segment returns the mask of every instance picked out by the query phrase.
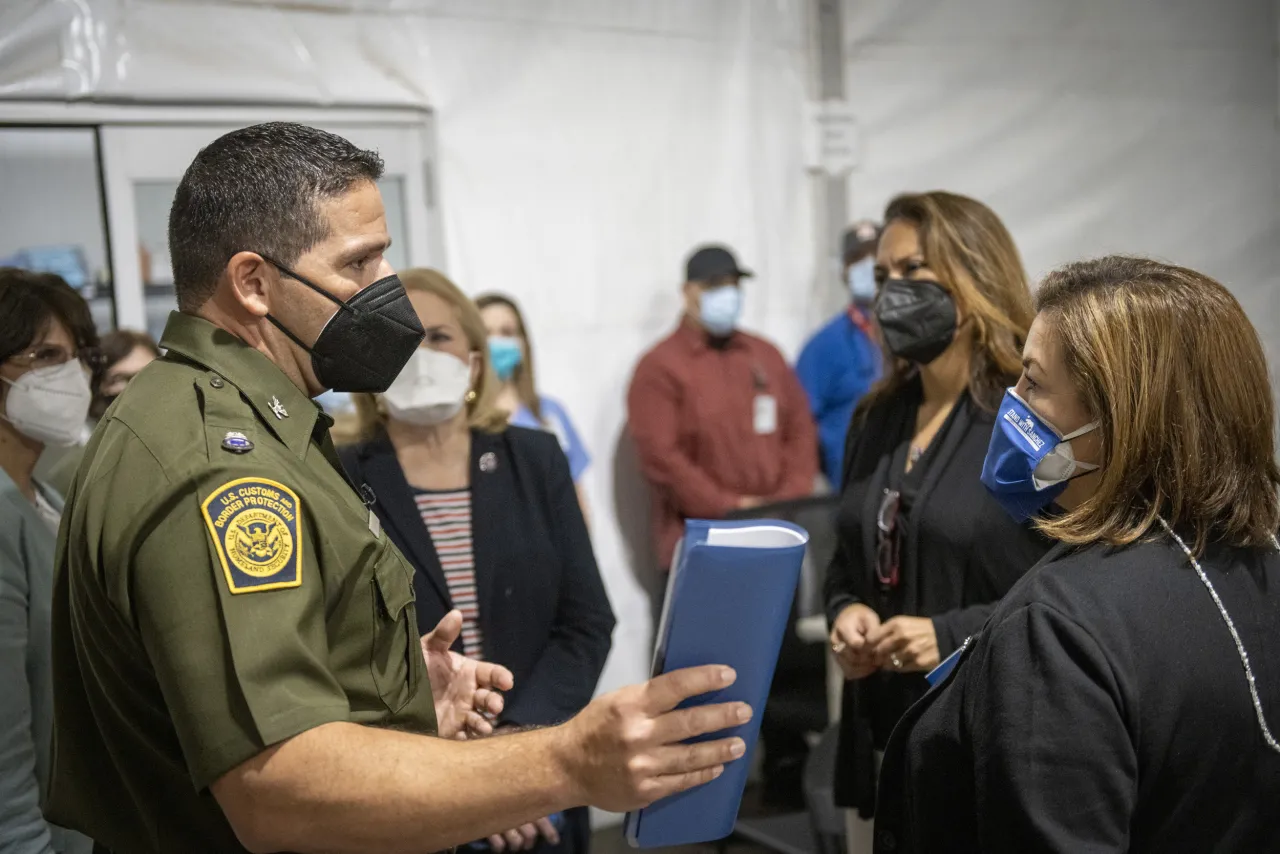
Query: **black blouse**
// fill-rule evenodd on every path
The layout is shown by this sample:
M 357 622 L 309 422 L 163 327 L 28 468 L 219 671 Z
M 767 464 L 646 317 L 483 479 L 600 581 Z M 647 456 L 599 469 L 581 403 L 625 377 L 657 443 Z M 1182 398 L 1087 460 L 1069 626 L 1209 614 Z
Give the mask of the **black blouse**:
M 876 852 L 1160 852 L 1280 852 L 1280 755 L 1265 743 L 1237 648 L 1215 603 L 1179 547 L 1165 537 L 1129 547 L 1057 548 L 1007 595 L 946 680 L 905 716 L 885 751 L 876 821 Z M 1211 546 L 1200 562 L 1234 623 L 1247 652 L 1266 721 L 1274 736 L 1280 731 L 1280 556 L 1273 551 Z
M 1028 526 L 1016 524 L 983 487 L 980 478 L 995 416 L 981 408 L 968 394 L 961 397 L 923 456 L 905 478 L 890 471 L 905 463 L 905 449 L 914 433 L 923 391 L 917 378 L 869 411 L 863 423 L 851 425 L 846 454 L 846 470 L 838 519 L 838 547 L 826 578 L 825 597 L 829 622 L 851 603 L 863 603 L 875 609 L 883 621 L 897 615 L 932 617 L 942 659 L 983 626 L 998 599 L 1047 551 L 1051 543 Z M 871 749 L 882 749 L 899 717 L 928 689 L 923 674 L 880 672 L 846 687 L 836 778 L 836 802 L 871 813 L 874 795 Z M 886 487 L 902 491 L 911 499 L 899 508 L 898 522 L 902 527 L 898 586 L 886 595 L 876 579 L 877 521 Z

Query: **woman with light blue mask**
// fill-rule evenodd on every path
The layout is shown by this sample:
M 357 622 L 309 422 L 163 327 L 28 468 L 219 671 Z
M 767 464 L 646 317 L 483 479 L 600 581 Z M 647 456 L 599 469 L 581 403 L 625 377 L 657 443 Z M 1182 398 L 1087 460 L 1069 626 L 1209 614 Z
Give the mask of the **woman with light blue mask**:
M 584 516 L 588 515 L 587 499 L 583 485 L 583 477 L 591 462 L 591 458 L 565 408 L 556 399 L 538 394 L 531 343 L 522 313 L 513 298 L 498 294 L 485 294 L 475 300 L 481 312 L 489 337 L 488 345 L 492 365 L 501 385 L 496 404 L 510 413 L 510 423 L 515 426 L 547 430 L 557 437 L 568 459 Z

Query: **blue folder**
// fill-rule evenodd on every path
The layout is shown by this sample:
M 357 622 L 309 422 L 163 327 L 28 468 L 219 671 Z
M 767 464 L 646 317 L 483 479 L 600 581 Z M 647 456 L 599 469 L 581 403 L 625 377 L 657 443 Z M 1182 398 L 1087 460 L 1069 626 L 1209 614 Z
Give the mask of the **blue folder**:
M 716 781 L 659 801 L 626 815 L 625 834 L 630 846 L 641 848 L 690 844 L 722 839 L 733 831 L 745 785 L 809 537 L 805 530 L 791 523 L 769 520 L 714 522 L 691 520 L 673 561 L 655 650 L 654 674 L 705 664 L 726 664 L 737 670 L 737 680 L 730 688 L 687 700 L 683 707 L 737 701 L 749 703 L 755 714 L 747 724 L 697 739 L 712 740 L 736 735 L 743 739 L 748 749 L 742 758 L 728 764 Z

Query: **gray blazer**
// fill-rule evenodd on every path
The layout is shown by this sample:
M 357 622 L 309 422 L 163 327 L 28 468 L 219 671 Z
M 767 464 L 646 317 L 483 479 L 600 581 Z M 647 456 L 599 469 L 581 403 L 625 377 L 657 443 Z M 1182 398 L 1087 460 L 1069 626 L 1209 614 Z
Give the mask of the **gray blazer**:
M 79 834 L 46 823 L 40 809 L 40 795 L 48 782 L 53 721 L 50 626 L 56 538 L 44 520 L 7 474 L 0 468 L 0 709 L 0 850 L 8 854 L 91 854 L 93 842 Z M 62 499 L 46 486 L 36 485 L 53 507 L 61 509 Z

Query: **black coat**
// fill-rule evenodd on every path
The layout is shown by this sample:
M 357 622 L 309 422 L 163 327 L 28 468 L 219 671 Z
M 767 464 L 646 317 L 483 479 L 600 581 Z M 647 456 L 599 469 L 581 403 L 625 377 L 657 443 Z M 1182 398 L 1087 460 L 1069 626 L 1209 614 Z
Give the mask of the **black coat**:
M 1280 756 L 1265 744 L 1237 648 L 1218 609 L 1181 549 L 1167 537 L 1121 549 L 1098 545 L 1075 550 L 1058 547 L 1008 594 L 948 677 L 909 712 L 890 740 L 882 768 L 876 852 L 1160 852 L 1280 852 Z M 1211 546 L 1201 562 L 1241 637 L 1254 673 L 1264 715 L 1273 735 L 1280 734 L 1280 557 L 1275 552 Z
M 877 517 L 892 462 L 905 463 L 903 449 L 913 435 L 923 391 L 917 378 L 871 409 L 863 422 L 852 424 L 846 451 L 846 469 L 838 518 L 838 545 L 824 585 L 829 621 L 848 605 L 859 601 L 877 610 L 882 620 L 898 615 L 932 617 L 942 659 L 982 627 L 997 601 L 1050 548 L 1050 542 L 1027 526 L 1016 524 L 981 484 L 980 477 L 994 423 L 994 414 L 984 410 L 967 394 L 962 395 L 914 471 L 919 483 L 914 503 L 905 519 L 899 587 L 890 598 L 882 598 L 874 572 L 877 543 Z M 837 803 L 872 814 L 874 799 L 873 747 L 882 748 L 898 718 L 928 689 L 922 673 L 879 673 L 845 686 L 835 785 Z
M 498 434 L 473 431 L 470 468 L 473 550 L 485 657 L 512 670 L 516 687 L 507 695 L 503 721 L 519 725 L 550 725 L 569 719 L 591 700 L 610 648 L 614 619 L 597 566 L 566 458 L 555 437 L 548 432 L 511 427 Z M 384 437 L 340 449 L 342 462 L 355 485 L 368 484 L 375 493 L 374 509 L 391 539 L 415 567 L 416 610 L 420 629 L 428 632 L 453 607 L 439 558 L 390 441 Z

